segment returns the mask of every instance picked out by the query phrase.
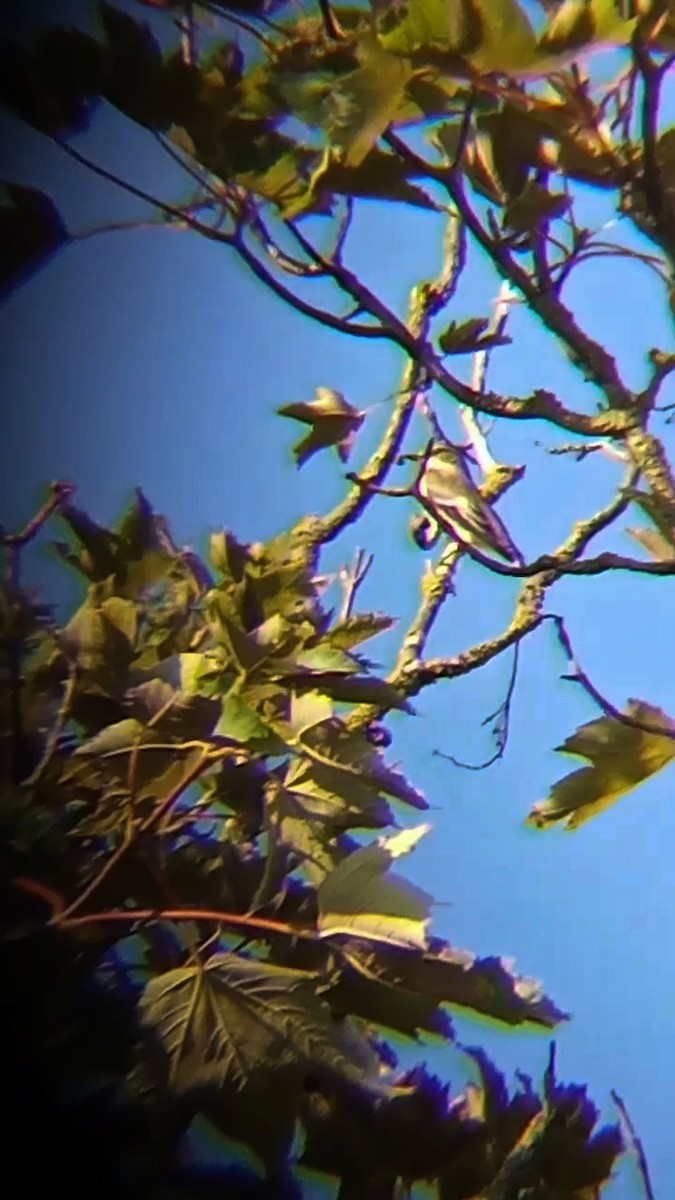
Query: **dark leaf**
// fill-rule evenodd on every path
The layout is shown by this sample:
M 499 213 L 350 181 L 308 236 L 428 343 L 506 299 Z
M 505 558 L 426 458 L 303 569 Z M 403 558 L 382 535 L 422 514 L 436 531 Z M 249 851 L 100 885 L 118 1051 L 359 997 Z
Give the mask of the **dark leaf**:
M 14 289 L 50 260 L 56 252 L 69 242 L 70 235 L 57 209 L 49 197 L 39 190 L 4 181 L 0 198 L 0 299 L 4 298 Z

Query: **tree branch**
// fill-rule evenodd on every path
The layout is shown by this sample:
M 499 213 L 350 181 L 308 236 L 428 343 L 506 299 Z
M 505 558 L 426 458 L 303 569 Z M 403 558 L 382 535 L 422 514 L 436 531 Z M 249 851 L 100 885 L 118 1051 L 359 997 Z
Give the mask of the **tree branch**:
M 605 395 L 611 408 L 630 409 L 634 403 L 633 395 L 620 378 L 615 360 L 600 343 L 591 338 L 580 329 L 571 313 L 553 293 L 541 293 L 529 276 L 515 261 L 509 251 L 487 232 L 467 200 L 458 170 L 434 165 L 419 156 L 395 133 L 389 132 L 383 138 L 403 160 L 444 187 L 475 240 L 491 260 L 497 272 L 522 294 L 532 312 L 536 314 L 547 328 L 558 337 L 569 350 L 573 362 Z

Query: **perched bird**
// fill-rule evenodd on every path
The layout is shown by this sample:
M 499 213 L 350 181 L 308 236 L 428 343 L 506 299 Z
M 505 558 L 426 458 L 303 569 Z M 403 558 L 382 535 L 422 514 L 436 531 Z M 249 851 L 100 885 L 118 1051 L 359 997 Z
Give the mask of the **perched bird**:
M 415 490 L 428 515 L 454 540 L 481 551 L 496 555 L 512 564 L 523 565 L 524 559 L 512 540 L 504 524 L 481 495 L 470 474 L 462 453 L 447 443 L 435 441 L 430 444 L 423 461 L 423 466 L 415 486 Z M 425 526 L 419 529 L 422 541 L 414 534 L 416 542 L 426 548 L 430 544 L 429 529 Z

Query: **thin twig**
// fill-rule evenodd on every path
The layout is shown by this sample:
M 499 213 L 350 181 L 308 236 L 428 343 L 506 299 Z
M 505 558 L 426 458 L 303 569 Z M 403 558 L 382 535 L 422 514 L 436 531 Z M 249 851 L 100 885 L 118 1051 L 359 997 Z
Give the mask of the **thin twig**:
M 675 740 L 675 727 L 660 726 L 631 717 L 624 713 L 614 705 L 600 692 L 580 665 L 576 656 L 562 616 L 554 613 L 542 615 L 544 621 L 552 621 L 555 626 L 558 639 L 574 672 L 561 676 L 565 680 L 580 684 L 586 692 L 606 715 L 622 724 L 653 736 Z
M 487 769 L 503 757 L 508 741 L 511 708 L 516 686 L 519 658 L 520 642 L 515 642 L 514 647 L 512 666 L 506 693 L 504 699 L 496 710 L 482 721 L 483 726 L 493 722 L 492 732 L 495 738 L 496 746 L 494 753 L 489 758 L 478 764 L 470 764 L 458 759 L 449 753 L 437 750 L 433 750 L 433 755 L 447 760 L 457 767 L 466 770 L 477 772 Z
M 344 597 L 339 617 L 339 621 L 345 621 L 350 617 L 357 592 L 371 568 L 374 560 L 374 554 L 367 554 L 365 550 L 359 548 L 356 552 L 354 563 L 351 567 L 342 568 L 338 576 L 344 588 Z
M 642 1141 L 637 1132 L 624 1101 L 615 1090 L 611 1089 L 610 1094 L 620 1114 L 629 1138 L 632 1149 L 636 1156 L 639 1173 L 642 1183 L 646 1200 L 655 1200 L 655 1195 L 650 1177 L 647 1159 L 644 1150 Z

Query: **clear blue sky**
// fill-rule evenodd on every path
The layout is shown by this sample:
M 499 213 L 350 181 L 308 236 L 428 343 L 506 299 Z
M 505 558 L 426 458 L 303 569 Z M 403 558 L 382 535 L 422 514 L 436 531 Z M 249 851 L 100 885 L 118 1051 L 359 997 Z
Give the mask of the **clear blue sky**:
M 4 384 L 0 510 L 4 524 L 13 528 L 33 512 L 46 481 L 70 477 L 78 483 L 79 503 L 103 522 L 114 520 L 137 483 L 169 518 L 178 541 L 203 547 L 208 530 L 224 525 L 248 540 L 266 539 L 310 510 L 324 512 L 343 494 L 343 468 L 332 455 L 320 455 L 297 473 L 289 449 L 300 428 L 274 415 L 278 405 L 310 397 L 318 384 L 340 389 L 360 409 L 374 405 L 356 449 L 355 468 L 378 441 L 402 364 L 395 349 L 344 339 L 289 312 L 223 250 L 183 232 L 144 231 L 89 238 L 64 251 L 0 310 Z M 575 1018 L 557 1034 L 560 1075 L 587 1084 L 610 1118 L 609 1088 L 622 1094 L 644 1141 L 657 1194 L 665 1199 L 675 1178 L 675 1157 L 669 1113 L 675 1016 L 674 879 L 675 814 L 672 767 L 576 834 L 528 831 L 523 818 L 552 782 L 574 766 L 553 748 L 597 711 L 575 685 L 558 680 L 566 665 L 550 630 L 525 642 L 506 758 L 487 772 L 472 774 L 432 756 L 435 747 L 473 761 L 489 755 L 491 743 L 480 722 L 501 700 L 511 660 L 499 660 L 472 677 L 427 691 L 418 701 L 419 717 L 394 717 L 394 752 L 431 801 L 434 831 L 406 862 L 406 872 L 446 903 L 435 911 L 435 931 L 458 946 L 515 957 L 522 973 L 543 978 L 548 993 Z M 574 580 L 555 586 L 548 608 L 564 613 L 581 663 L 617 706 L 636 695 L 675 713 L 675 648 L 672 617 L 675 583 L 616 575 L 608 579 Z M 569 440 L 539 423 L 495 428 L 491 444 L 496 457 L 528 464 L 526 479 L 499 506 L 515 539 L 530 557 L 558 545 L 575 519 L 596 510 L 618 482 L 618 466 L 596 455 L 579 464 L 536 447 Z M 615 353 L 629 382 L 645 380 L 645 352 L 652 346 L 673 347 L 663 298 L 643 269 L 614 264 L 582 271 L 567 295 L 580 320 Z M 72 229 L 144 215 L 142 206 L 64 158 L 54 146 L 0 114 L 2 176 L 52 193 Z M 432 214 L 365 204 L 356 222 L 348 262 L 402 314 L 409 285 L 438 267 L 440 219 Z M 326 555 L 326 568 L 345 562 L 357 544 L 376 551 L 375 567 L 361 594 L 361 606 L 411 618 L 424 557 L 406 537 L 409 501 L 379 501 L 356 529 Z M 552 387 L 567 404 L 590 407 L 596 398 L 521 309 L 510 327 L 515 343 L 495 357 L 491 386 L 515 394 Z M 151 139 L 106 108 L 77 148 L 164 198 L 184 196 L 187 181 Z M 515 587 L 467 562 L 428 647 L 430 654 L 454 652 L 498 631 L 508 617 Z M 483 1043 L 509 1077 L 517 1066 L 541 1079 L 548 1038 L 456 1017 L 459 1040 Z M 476 256 L 451 310 L 458 319 L 487 312 L 498 285 Z M 405 1060 L 424 1059 L 461 1089 L 468 1069 L 449 1046 L 401 1048 Z M 32 578 L 50 594 L 65 597 L 63 576 L 44 549 L 32 560 Z M 639 1195 L 635 1174 L 625 1167 L 610 1194 L 616 1200 Z M 91 20 L 91 4 L 60 2 L 57 17 Z M 458 418 L 449 399 L 436 399 L 448 432 L 460 436 Z M 602 197 L 586 192 L 589 221 L 611 216 Z M 388 634 L 372 647 L 388 665 L 396 639 Z M 620 530 L 597 542 L 630 551 L 631 543 Z M 44 19 L 50 4 L 31 5 L 30 19 Z

